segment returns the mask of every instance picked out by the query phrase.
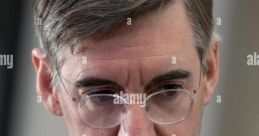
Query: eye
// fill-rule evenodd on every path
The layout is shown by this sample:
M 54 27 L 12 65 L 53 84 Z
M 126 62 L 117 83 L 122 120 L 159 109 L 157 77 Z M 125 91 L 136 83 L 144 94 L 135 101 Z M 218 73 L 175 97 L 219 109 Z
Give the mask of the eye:
M 89 99 L 91 103 L 95 105 L 96 106 L 106 104 L 112 104 L 114 100 L 114 97 L 110 96 L 101 95 L 97 96 L 90 97 L 90 99 Z
M 118 93 L 124 89 L 112 86 L 100 86 L 98 87 L 94 87 L 81 89 L 80 94 L 83 95 L 93 96 L 94 95 L 107 95 L 105 94 L 112 95 Z
M 179 89 L 183 89 L 183 85 L 178 83 L 179 84 L 175 83 L 170 83 L 172 84 L 165 84 L 160 86 L 159 89 L 160 90 L 169 90 L 173 89 L 178 90 Z
M 100 89 L 92 91 L 86 94 L 89 96 L 93 95 L 106 94 L 114 94 L 115 92 L 115 90 L 107 89 Z
M 83 95 L 87 95 L 88 97 L 88 104 L 92 105 L 93 106 L 98 106 L 100 109 L 102 106 L 106 106 L 112 104 L 113 104 L 114 98 L 115 100 L 114 94 L 119 92 L 119 89 L 114 88 L 110 87 L 100 87 L 102 88 L 97 88 L 86 91 Z
M 159 86 L 157 91 L 161 91 L 152 99 L 156 99 L 161 102 L 167 102 L 175 100 L 179 97 L 183 88 L 184 88 L 182 84 L 178 82 L 171 83 L 169 82 L 170 83 L 166 83 Z
M 167 83 L 167 81 L 163 83 L 159 85 L 158 85 L 152 89 L 149 90 L 147 94 L 151 94 L 156 92 L 170 90 L 180 91 L 184 89 L 184 86 L 182 82 L 176 82 L 168 81 Z

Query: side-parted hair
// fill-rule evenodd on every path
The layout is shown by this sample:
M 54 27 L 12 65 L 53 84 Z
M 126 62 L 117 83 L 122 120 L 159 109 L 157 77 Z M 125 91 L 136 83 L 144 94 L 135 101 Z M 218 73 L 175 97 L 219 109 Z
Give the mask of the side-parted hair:
M 72 49 L 80 40 L 104 35 L 108 32 L 118 28 L 128 17 L 135 18 L 140 17 L 145 13 L 156 10 L 167 5 L 175 0 L 33 0 L 34 14 L 34 19 L 40 42 L 49 58 L 56 58 L 55 54 L 62 48 L 66 46 Z M 201 58 L 205 55 L 209 47 L 213 29 L 213 4 L 212 0 L 183 0 L 183 3 L 187 12 L 187 15 L 191 23 L 196 46 Z

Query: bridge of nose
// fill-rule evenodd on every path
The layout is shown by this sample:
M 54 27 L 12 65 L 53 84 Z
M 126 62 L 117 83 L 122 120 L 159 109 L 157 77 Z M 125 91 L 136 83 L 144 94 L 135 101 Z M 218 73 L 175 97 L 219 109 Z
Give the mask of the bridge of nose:
M 155 130 L 154 127 L 154 123 L 145 116 L 145 113 L 144 108 L 139 105 L 133 104 L 135 105 L 129 105 L 129 109 L 127 115 L 125 119 L 121 124 L 119 132 L 119 136 L 156 136 Z

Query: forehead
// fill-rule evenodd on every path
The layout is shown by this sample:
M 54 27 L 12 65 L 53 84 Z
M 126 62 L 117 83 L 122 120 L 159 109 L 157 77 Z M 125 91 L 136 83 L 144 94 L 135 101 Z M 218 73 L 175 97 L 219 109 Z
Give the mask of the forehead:
M 66 53 L 64 63 L 62 69 L 62 73 L 64 73 L 69 77 L 76 77 L 81 73 L 87 69 L 99 73 L 96 71 L 108 71 L 106 72 L 101 72 L 106 75 L 109 73 L 115 73 L 112 71 L 125 71 L 124 74 L 128 73 L 132 69 L 138 69 L 138 71 L 148 71 L 155 74 L 166 71 L 171 68 L 183 68 L 191 70 L 193 64 L 198 64 L 198 57 L 192 34 L 190 23 L 187 18 L 185 10 L 181 4 L 182 3 L 174 3 L 174 4 L 164 9 L 132 21 L 132 26 L 125 26 L 120 29 L 113 32 L 113 36 L 97 41 L 86 40 L 79 43 L 82 46 L 88 46 L 75 55 L 73 55 Z M 171 62 L 171 57 L 174 57 L 178 60 L 176 65 L 172 67 Z M 73 71 L 69 70 L 73 67 Z M 86 64 L 82 64 L 86 61 Z

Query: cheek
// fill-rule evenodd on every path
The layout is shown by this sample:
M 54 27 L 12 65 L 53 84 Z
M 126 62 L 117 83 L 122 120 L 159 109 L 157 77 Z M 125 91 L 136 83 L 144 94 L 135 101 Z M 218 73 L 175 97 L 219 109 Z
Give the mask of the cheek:
M 188 118 L 188 119 L 180 123 L 172 125 L 160 125 L 156 127 L 156 129 L 157 135 L 166 136 L 199 136 L 199 129 L 198 131 L 197 126 L 198 124 L 190 118 Z
M 179 123 L 174 125 L 158 125 L 157 128 L 157 132 L 162 135 L 169 136 L 173 136 L 174 133 L 177 136 L 199 136 L 200 134 L 201 125 L 202 115 L 203 106 L 202 105 L 202 91 L 204 90 L 200 90 L 200 92 L 195 95 L 194 98 L 194 102 L 193 106 L 192 111 L 187 119 L 182 122 Z
M 171 130 L 174 130 L 172 134 L 170 136 L 174 133 L 175 134 L 177 135 L 175 136 L 200 136 L 201 120 L 201 116 L 200 111 L 196 110 L 193 110 L 193 111 L 189 117 L 184 121 L 180 123 L 175 125 Z
M 189 117 L 186 121 L 186 124 L 189 130 L 192 130 L 192 135 L 190 132 L 190 136 L 199 136 L 200 134 L 201 125 L 203 110 L 203 90 L 201 86 L 201 89 L 199 89 L 197 94 L 194 97 L 194 102 L 193 106 L 192 111 Z
M 78 118 L 77 107 L 78 104 L 72 101 L 71 97 L 70 97 L 64 92 L 60 92 L 59 95 L 60 102 L 66 124 L 67 127 L 70 135 L 79 135 L 83 134 L 84 126 L 81 122 L 79 116 Z
M 66 124 L 70 135 L 73 136 L 85 136 L 83 135 L 90 136 L 114 136 L 118 130 L 118 128 L 106 129 L 100 130 L 102 129 L 94 129 L 87 126 L 82 123 L 78 115 L 77 108 L 78 104 L 75 102 L 73 102 L 71 98 L 64 92 L 60 92 L 59 95 L 60 102 Z

